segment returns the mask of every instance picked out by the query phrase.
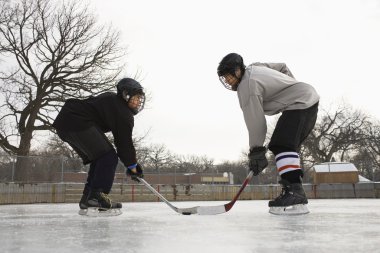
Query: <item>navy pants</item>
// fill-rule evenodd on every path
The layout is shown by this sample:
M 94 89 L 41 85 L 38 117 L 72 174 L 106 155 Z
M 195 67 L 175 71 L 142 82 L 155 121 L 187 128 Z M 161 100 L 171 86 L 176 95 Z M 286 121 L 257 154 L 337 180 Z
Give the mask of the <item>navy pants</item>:
M 86 188 L 99 190 L 107 194 L 109 193 L 112 187 L 116 169 L 118 162 L 118 157 L 116 152 L 112 145 L 104 134 L 104 133 L 95 127 L 90 128 L 85 130 L 73 132 L 65 132 L 59 131 L 57 132 L 60 138 L 71 146 L 78 154 L 82 159 L 84 164 L 90 163 L 90 168 L 87 179 Z
M 110 192 L 113 184 L 116 169 L 118 162 L 118 157 L 115 151 L 112 150 L 107 153 L 99 158 L 91 162 L 86 185 L 88 188 L 99 190 L 107 194 Z

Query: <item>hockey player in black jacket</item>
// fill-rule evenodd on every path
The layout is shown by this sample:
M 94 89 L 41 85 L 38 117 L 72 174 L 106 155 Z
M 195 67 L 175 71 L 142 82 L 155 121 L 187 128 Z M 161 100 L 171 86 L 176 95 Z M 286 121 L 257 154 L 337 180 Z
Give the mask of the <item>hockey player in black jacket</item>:
M 136 80 L 129 78 L 124 78 L 117 83 L 117 94 L 111 92 L 107 92 L 97 96 L 82 100 L 76 99 L 68 99 L 62 108 L 54 122 L 53 125 L 61 139 L 69 144 L 78 154 L 82 159 L 84 164 L 90 164 L 87 180 L 79 205 L 82 210 L 91 207 L 106 209 L 122 207 L 121 203 L 114 203 L 109 199 L 108 195 L 112 187 L 116 168 L 119 158 L 127 168 L 126 172 L 132 179 L 137 180 L 137 177 L 143 177 L 143 171 L 136 159 L 136 152 L 132 140 L 132 132 L 134 125 L 134 115 L 141 111 L 144 107 L 145 97 L 142 86 Z M 114 139 L 116 150 L 105 135 L 105 133 L 112 132 Z

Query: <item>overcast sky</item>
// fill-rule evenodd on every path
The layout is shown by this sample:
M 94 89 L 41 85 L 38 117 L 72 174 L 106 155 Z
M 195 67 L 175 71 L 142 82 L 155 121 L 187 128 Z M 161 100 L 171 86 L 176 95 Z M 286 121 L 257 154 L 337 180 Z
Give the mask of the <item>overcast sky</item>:
M 222 0 L 214 1 L 198 0 L 188 1 L 168 0 L 152 1 L 144 0 L 135 1 L 125 0 L 90 0 L 90 6 L 98 16 L 100 22 L 110 23 L 122 33 L 122 44 L 128 47 L 127 61 L 128 65 L 127 74 L 134 75 L 137 70 L 141 71 L 141 83 L 149 92 L 152 98 L 146 109 L 136 117 L 135 134 L 143 134 L 150 129 L 148 143 L 165 144 L 172 153 L 186 155 L 191 154 L 208 156 L 218 162 L 225 160 L 239 160 L 242 151 L 248 150 L 248 134 L 238 102 L 237 94 L 224 88 L 219 82 L 216 73 L 217 66 L 222 57 L 231 52 L 235 52 L 242 55 L 247 65 L 253 62 L 285 62 L 298 80 L 313 85 L 321 96 L 321 106 L 327 108 L 330 104 L 344 100 L 355 108 L 360 109 L 376 118 L 380 119 L 380 107 L 378 92 L 380 84 L 380 1 L 370 0 L 314 0 L 268 0 L 264 1 L 252 0 Z

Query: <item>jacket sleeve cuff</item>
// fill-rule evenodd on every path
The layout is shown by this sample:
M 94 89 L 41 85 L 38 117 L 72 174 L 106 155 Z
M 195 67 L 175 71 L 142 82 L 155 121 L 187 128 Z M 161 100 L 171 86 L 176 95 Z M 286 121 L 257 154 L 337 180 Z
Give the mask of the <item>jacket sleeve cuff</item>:
M 127 166 L 128 169 L 133 169 L 137 167 L 137 163 Z

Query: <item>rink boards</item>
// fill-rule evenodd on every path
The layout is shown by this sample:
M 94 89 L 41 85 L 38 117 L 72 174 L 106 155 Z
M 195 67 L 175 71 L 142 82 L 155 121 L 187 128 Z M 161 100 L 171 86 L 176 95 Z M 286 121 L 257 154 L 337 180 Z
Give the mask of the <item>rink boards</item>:
M 40 203 L 74 203 L 78 202 L 81 196 L 84 184 L 56 183 L 22 184 L 12 183 L 0 183 L 0 204 L 17 204 Z M 154 185 L 152 186 L 170 201 L 214 201 L 231 200 L 238 190 L 241 185 Z M 361 198 L 380 198 L 380 182 L 374 183 L 340 184 L 322 184 L 318 185 L 304 184 L 304 187 L 309 199 Z M 136 185 L 114 184 L 111 194 L 111 198 L 116 201 L 127 202 L 143 202 L 160 201 L 157 197 L 151 194 L 149 190 L 142 185 Z M 281 190 L 280 185 L 248 185 L 240 197 L 243 200 L 262 200 L 271 199 L 277 196 Z

